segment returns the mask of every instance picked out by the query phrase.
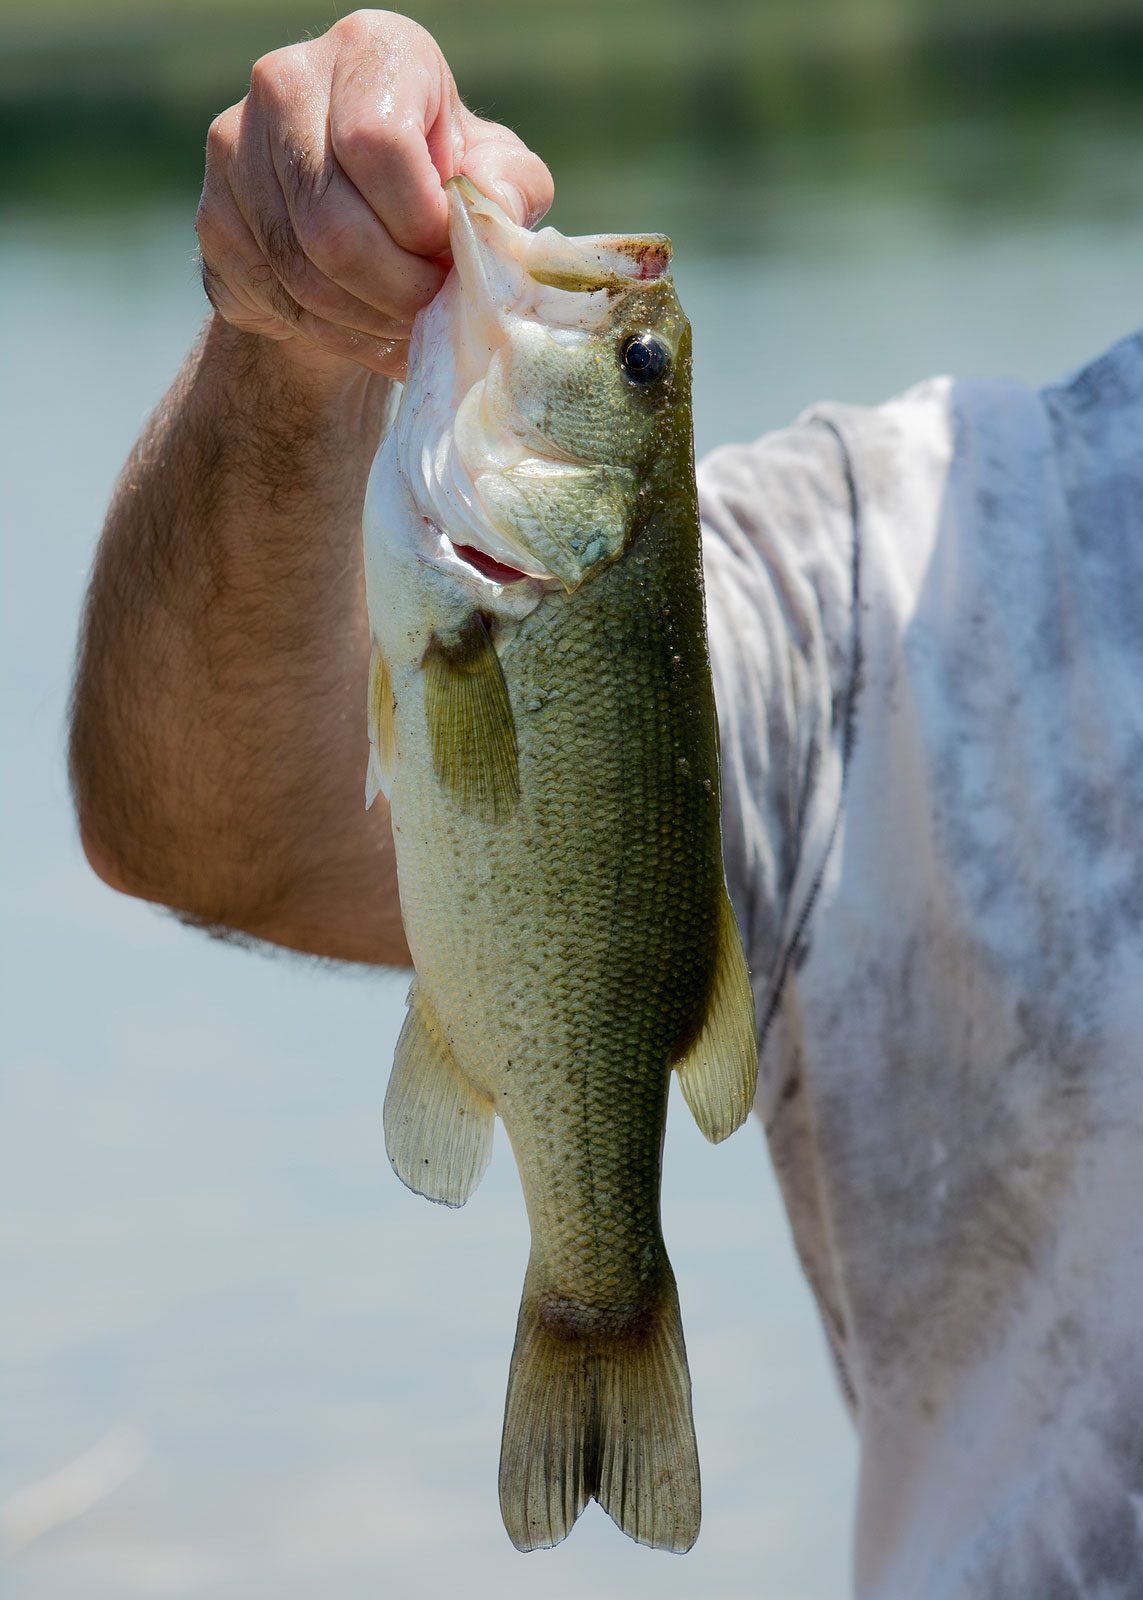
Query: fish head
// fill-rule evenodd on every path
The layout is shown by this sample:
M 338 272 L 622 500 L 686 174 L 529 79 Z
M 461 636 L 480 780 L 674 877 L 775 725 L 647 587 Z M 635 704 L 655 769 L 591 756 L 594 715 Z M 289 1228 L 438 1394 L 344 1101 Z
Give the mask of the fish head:
M 641 493 L 658 472 L 691 473 L 690 331 L 670 278 L 670 242 L 661 235 L 566 237 L 550 227 L 534 232 L 519 226 L 463 177 L 447 184 L 454 271 L 414 329 L 407 390 L 397 421 L 399 461 L 420 512 L 478 572 L 506 589 L 518 581 L 571 591 L 622 555 L 638 531 Z

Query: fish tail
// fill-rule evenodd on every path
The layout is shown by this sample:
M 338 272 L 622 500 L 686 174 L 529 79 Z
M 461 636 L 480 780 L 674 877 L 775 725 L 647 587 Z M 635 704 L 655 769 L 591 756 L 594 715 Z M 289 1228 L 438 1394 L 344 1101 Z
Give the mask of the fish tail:
M 509 1378 L 500 1467 L 500 1501 L 505 1527 L 520 1550 L 550 1547 L 564 1539 L 590 1499 L 595 1498 L 624 1532 L 641 1544 L 682 1552 L 689 1549 L 697 1537 L 700 1519 L 700 1483 L 691 1407 L 691 1387 L 675 1285 L 668 1267 L 665 1282 L 652 1303 L 603 1311 L 560 1295 L 532 1293 L 532 1272 L 525 1286 Z

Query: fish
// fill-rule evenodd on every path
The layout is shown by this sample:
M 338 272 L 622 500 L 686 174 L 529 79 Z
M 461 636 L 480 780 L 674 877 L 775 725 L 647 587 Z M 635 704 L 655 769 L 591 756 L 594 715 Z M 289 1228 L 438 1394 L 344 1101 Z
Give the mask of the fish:
M 417 1193 L 452 1207 L 465 1203 L 489 1162 L 495 1118 L 503 1121 L 520 1173 L 532 1237 L 506 1394 L 498 1490 L 506 1531 L 521 1551 L 558 1544 L 592 1498 L 638 1543 L 685 1552 L 700 1531 L 700 1477 L 678 1294 L 660 1224 L 661 1159 L 671 1071 L 705 1137 L 717 1143 L 747 1118 L 759 1065 L 753 996 L 722 863 L 717 725 L 707 645 L 691 418 L 691 331 L 672 284 L 670 241 L 656 234 L 577 237 L 520 227 L 463 176 L 447 183 L 452 271 L 413 327 L 406 386 L 370 475 L 363 528 L 371 651 L 367 801 L 383 790 L 390 806 L 403 921 L 416 972 L 383 1109 L 387 1154 L 398 1176 Z

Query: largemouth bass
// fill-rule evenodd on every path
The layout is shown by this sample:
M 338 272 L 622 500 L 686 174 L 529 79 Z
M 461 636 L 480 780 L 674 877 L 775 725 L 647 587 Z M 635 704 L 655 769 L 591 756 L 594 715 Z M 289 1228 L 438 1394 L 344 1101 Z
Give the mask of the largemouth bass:
M 521 1176 L 533 1237 L 508 1385 L 500 1471 L 501 1510 L 513 1543 L 526 1550 L 561 1541 L 592 1496 L 638 1542 L 685 1551 L 700 1527 L 699 1474 L 678 1297 L 659 1221 L 661 1151 L 672 1067 L 704 1135 L 720 1141 L 748 1116 L 758 1070 L 753 1001 L 721 859 L 716 721 L 706 643 L 691 426 L 690 331 L 669 277 L 670 245 L 660 236 L 574 238 L 520 228 L 462 178 L 448 185 L 453 272 L 414 328 L 407 387 L 371 478 L 364 526 L 371 636 L 369 799 L 381 786 L 391 806 L 404 925 L 417 972 L 384 1106 L 387 1149 L 396 1172 L 415 1191 L 452 1206 L 465 1202 L 488 1163 L 495 1115 L 504 1120 Z

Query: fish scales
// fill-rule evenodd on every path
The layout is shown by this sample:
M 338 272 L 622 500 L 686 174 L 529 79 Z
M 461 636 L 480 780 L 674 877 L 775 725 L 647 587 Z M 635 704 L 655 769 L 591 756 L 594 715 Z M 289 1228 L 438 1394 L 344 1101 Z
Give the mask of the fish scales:
M 678 1301 L 658 1219 L 662 1143 L 672 1065 L 706 1134 L 721 1138 L 747 1114 L 757 1064 L 748 980 L 722 877 L 715 717 L 706 648 L 689 414 L 689 333 L 668 281 L 631 282 L 643 259 L 664 265 L 664 241 L 569 241 L 516 229 L 474 191 L 452 189 L 456 274 L 436 308 L 454 343 L 435 347 L 450 376 L 455 418 L 425 425 L 429 389 L 415 362 L 394 435 L 375 471 L 366 523 L 367 580 L 376 646 L 372 736 L 377 779 L 389 784 L 405 928 L 418 973 L 386 1103 L 386 1139 L 398 1174 L 429 1197 L 460 1204 L 480 1177 L 494 1112 L 504 1121 L 520 1171 L 533 1239 L 510 1376 L 501 1465 L 501 1503 L 509 1533 L 521 1549 L 558 1542 L 593 1495 L 636 1540 L 685 1550 L 698 1532 L 698 1473 Z M 558 329 L 573 296 L 602 336 L 584 351 L 575 331 L 537 345 L 533 321 L 505 332 L 490 311 L 467 346 L 454 328 L 482 297 L 527 297 L 562 250 L 561 283 L 544 302 Z M 670 387 L 633 401 L 619 363 L 635 338 L 670 368 Z M 417 473 L 435 474 L 444 510 L 408 490 Z M 496 510 L 486 529 L 472 515 L 481 487 Z M 551 452 L 513 459 L 517 436 Z M 513 470 L 528 491 L 502 509 Z M 494 466 L 473 478 L 472 444 Z M 530 351 L 546 380 L 528 389 Z M 581 527 L 588 502 L 599 526 Z M 532 276 L 510 270 L 522 254 Z
M 501 658 L 513 706 L 526 705 L 554 681 L 566 684 L 560 695 L 518 720 L 521 803 L 515 815 L 475 846 L 471 827 L 433 784 L 415 801 L 421 824 L 435 858 L 403 905 L 418 972 L 438 1016 L 452 1019 L 448 1035 L 458 1065 L 493 1097 L 520 1159 L 534 1229 L 566 1292 L 597 1303 L 602 1278 L 625 1253 L 638 1260 L 650 1247 L 655 1274 L 661 1270 L 657 1214 L 659 1149 L 672 1053 L 709 988 L 721 872 L 713 728 L 693 736 L 710 703 L 701 660 L 702 609 L 669 589 L 679 558 L 656 550 L 656 537 L 674 544 L 680 535 L 660 516 L 632 559 L 598 578 L 592 609 L 556 601 L 528 618 Z M 458 899 L 481 905 L 489 880 L 497 884 L 498 938 L 489 941 L 486 924 L 453 915 Z M 494 1032 L 511 1067 L 510 1087 L 484 1077 L 485 1040 Z M 583 1164 L 568 1171 L 569 1118 L 582 1123 Z M 499 1006 L 526 969 L 534 976 L 507 1022 Z M 592 1241 L 602 1216 L 612 1242 L 602 1269 Z M 646 1128 L 642 1151 L 631 1142 L 634 1128 Z M 569 670 L 568 658 L 584 658 L 588 671 Z

